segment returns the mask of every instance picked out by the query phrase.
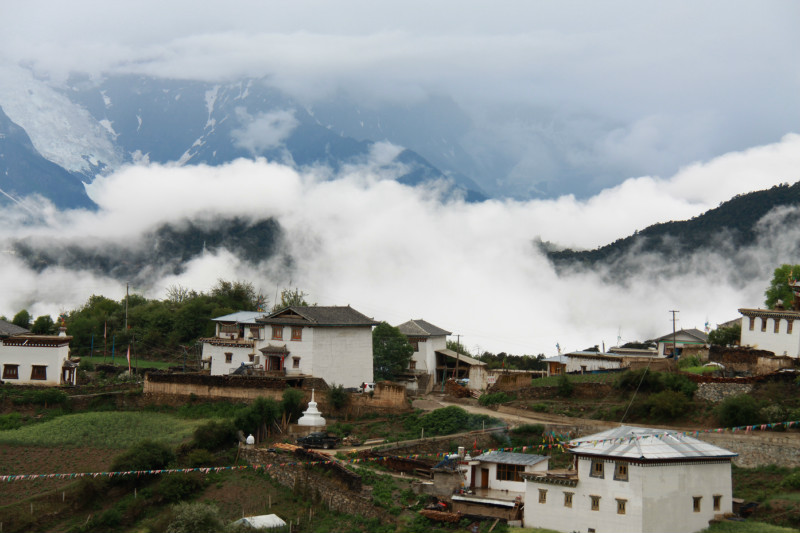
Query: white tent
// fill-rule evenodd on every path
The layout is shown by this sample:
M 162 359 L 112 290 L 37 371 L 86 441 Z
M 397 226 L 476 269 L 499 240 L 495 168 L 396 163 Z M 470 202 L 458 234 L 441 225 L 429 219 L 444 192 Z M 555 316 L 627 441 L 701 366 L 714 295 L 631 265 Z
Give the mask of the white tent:
M 270 514 L 268 515 L 264 515 L 244 517 L 232 523 L 235 525 L 240 525 L 240 524 L 249 526 L 253 528 L 274 528 L 283 527 L 288 524 L 275 514 Z

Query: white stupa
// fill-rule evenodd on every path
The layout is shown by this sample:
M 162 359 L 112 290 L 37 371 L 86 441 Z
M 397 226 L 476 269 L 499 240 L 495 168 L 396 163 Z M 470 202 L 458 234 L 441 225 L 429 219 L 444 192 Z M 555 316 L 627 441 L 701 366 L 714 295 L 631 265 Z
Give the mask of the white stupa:
M 314 400 L 314 389 L 312 389 L 312 396 L 311 400 L 308 404 L 308 409 L 303 412 L 303 416 L 298 421 L 298 425 L 303 426 L 321 427 L 326 425 L 326 422 L 317 408 L 317 404 Z

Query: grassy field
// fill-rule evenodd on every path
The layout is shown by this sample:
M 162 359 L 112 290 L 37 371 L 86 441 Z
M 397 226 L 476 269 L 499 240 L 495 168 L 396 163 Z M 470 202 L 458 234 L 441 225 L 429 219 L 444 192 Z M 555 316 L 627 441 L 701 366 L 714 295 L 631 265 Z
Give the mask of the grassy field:
M 619 375 L 618 373 L 601 373 L 599 374 L 569 374 L 568 377 L 570 382 L 575 383 L 602 383 L 613 384 Z M 546 377 L 533 379 L 530 386 L 537 387 L 557 387 L 559 383 L 559 376 L 550 376 Z
M 190 436 L 197 426 L 201 425 L 205 420 L 179 418 L 169 414 L 146 412 L 105 411 L 64 415 L 46 422 L 25 426 L 18 429 L 0 431 L 0 443 L 4 444 L 49 447 L 92 447 L 122 449 L 127 448 L 144 439 L 150 439 L 172 444 L 177 444 Z

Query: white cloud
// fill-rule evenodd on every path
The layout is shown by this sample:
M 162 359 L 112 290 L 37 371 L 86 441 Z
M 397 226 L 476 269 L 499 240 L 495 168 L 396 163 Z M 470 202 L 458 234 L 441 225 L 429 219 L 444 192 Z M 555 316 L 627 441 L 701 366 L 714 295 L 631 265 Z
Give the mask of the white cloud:
M 367 314 L 394 324 L 420 317 L 459 334 L 467 346 L 513 353 L 553 353 L 556 341 L 569 350 L 615 341 L 620 328 L 624 340 L 652 338 L 671 330 L 667 309 L 680 309 L 681 327 L 702 327 L 707 317 L 712 325 L 735 317 L 737 307 L 759 305 L 765 287 L 786 243 L 800 241 L 800 227 L 766 228 L 759 248 L 753 251 L 732 251 L 730 257 L 702 252 L 677 261 L 674 269 L 647 269 L 620 285 L 607 283 L 601 270 L 558 276 L 532 243 L 536 236 L 566 245 L 593 247 L 627 235 L 651 223 L 697 215 L 734 195 L 779 184 L 799 168 L 800 136 L 792 135 L 773 145 L 760 147 L 691 166 L 669 179 L 633 178 L 584 202 L 568 196 L 548 201 L 489 201 L 475 205 L 454 201 L 442 204 L 430 190 L 412 189 L 384 179 L 380 170 L 390 145 L 375 150 L 376 158 L 330 181 L 326 173 L 302 172 L 261 160 L 239 160 L 221 167 L 130 166 L 98 180 L 89 188 L 98 212 L 46 210 L 38 222 L 19 223 L 25 213 L 5 209 L 0 230 L 1 249 L 10 250 L 10 240 L 56 238 L 56 243 L 138 248 L 142 234 L 165 222 L 179 223 L 188 218 L 213 224 L 217 217 L 276 218 L 283 230 L 281 255 L 252 266 L 224 249 L 195 258 L 181 276 L 151 271 L 138 289 L 158 298 L 171 283 L 206 291 L 220 278 L 250 280 L 267 294 L 290 284 L 307 291 L 318 304 L 349 304 Z M 0 262 L 0 313 L 11 316 L 25 305 L 38 314 L 77 307 L 92 293 L 121 299 L 125 282 L 85 272 L 49 268 L 37 273 L 6 252 L 8 259 Z M 731 276 L 745 252 L 749 254 L 740 276 Z M 288 253 L 295 267 L 288 272 L 284 260 Z M 648 257 L 634 258 L 647 266 Z
M 257 155 L 268 149 L 279 147 L 299 124 L 292 110 L 279 110 L 258 113 L 254 116 L 250 115 L 245 108 L 236 108 L 236 117 L 243 126 L 232 131 L 231 134 L 235 145 Z

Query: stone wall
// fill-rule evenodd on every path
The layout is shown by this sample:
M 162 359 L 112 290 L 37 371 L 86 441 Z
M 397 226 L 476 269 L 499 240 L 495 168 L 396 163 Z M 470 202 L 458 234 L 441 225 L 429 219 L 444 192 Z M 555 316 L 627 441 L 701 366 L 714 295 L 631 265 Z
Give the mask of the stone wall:
M 739 454 L 732 462 L 738 466 L 749 468 L 776 464 L 781 466 L 793 468 L 800 467 L 800 436 L 795 430 L 784 432 L 776 432 L 756 431 L 749 433 L 713 433 L 701 434 L 696 438 Z
M 290 465 L 286 463 L 312 461 L 324 461 L 331 458 L 316 453 L 300 450 L 290 455 L 270 452 L 265 449 L 241 445 L 239 455 L 255 466 L 263 466 L 268 474 L 282 485 L 290 488 L 307 498 L 325 506 L 336 512 L 380 519 L 386 521 L 395 521 L 384 509 L 373 506 L 370 488 L 362 489 L 360 485 L 360 478 L 357 474 L 344 472 L 345 468 L 337 464 L 306 466 Z
M 389 382 L 379 382 L 375 384 L 375 390 L 370 393 L 356 393 L 351 396 L 351 403 L 353 407 L 385 408 L 400 409 L 410 408 L 407 398 L 406 389 L 405 385 Z
M 729 397 L 743 394 L 747 394 L 751 392 L 753 388 L 753 384 L 745 383 L 698 383 L 698 388 L 693 398 L 714 403 L 718 403 Z

